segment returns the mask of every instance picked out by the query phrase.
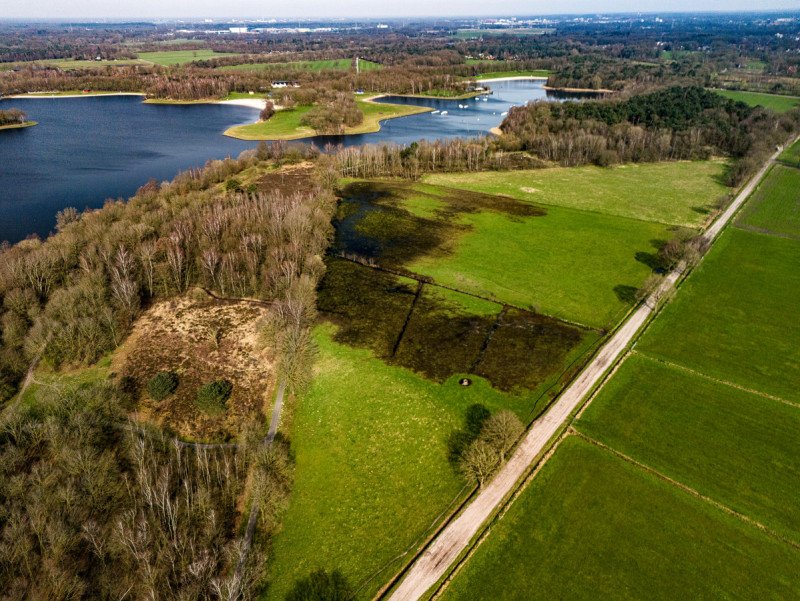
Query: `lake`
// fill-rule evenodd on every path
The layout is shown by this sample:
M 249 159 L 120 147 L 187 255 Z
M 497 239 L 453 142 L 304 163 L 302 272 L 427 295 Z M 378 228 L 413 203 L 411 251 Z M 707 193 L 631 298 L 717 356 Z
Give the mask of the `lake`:
M 0 99 L 0 109 L 21 108 L 38 126 L 0 131 L 0 240 L 16 242 L 33 233 L 44 237 L 54 229 L 56 212 L 70 205 L 79 209 L 101 207 L 107 198 L 128 198 L 149 179 L 170 180 L 181 170 L 202 165 L 209 159 L 233 158 L 258 143 L 237 140 L 221 135 L 231 126 L 254 122 L 259 111 L 245 107 L 209 104 L 175 105 L 145 104 L 136 96 L 97 96 L 93 97 L 53 99 L 47 98 Z M 380 132 L 353 136 L 324 136 L 303 140 L 323 146 L 328 143 L 351 145 L 388 142 L 405 144 L 422 139 L 432 140 L 483 135 L 501 123 L 508 107 L 548 97 L 542 81 L 527 80 L 489 83 L 494 93 L 484 98 L 460 100 L 390 97 L 384 101 L 433 107 L 438 112 L 414 115 L 384 122 Z

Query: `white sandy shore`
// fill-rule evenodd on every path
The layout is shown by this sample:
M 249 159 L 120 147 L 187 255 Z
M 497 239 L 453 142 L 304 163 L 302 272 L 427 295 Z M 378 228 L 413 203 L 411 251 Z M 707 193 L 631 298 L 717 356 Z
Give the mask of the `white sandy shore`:
M 234 105 L 243 106 L 260 110 L 265 107 L 266 100 L 262 98 L 253 98 L 251 99 L 236 99 L 230 100 L 216 101 L 215 104 Z M 275 109 L 278 110 L 279 106 L 275 106 Z

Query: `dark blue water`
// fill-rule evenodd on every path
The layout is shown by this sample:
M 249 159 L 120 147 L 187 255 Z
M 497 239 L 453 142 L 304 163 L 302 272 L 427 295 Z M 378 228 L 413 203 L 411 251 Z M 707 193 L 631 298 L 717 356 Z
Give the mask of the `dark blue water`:
M 142 104 L 141 98 L 132 96 L 49 99 L 0 99 L 0 109 L 21 108 L 38 125 L 30 128 L 0 131 L 0 240 L 17 241 L 34 232 L 43 237 L 53 230 L 57 211 L 70 206 L 80 209 L 101 207 L 106 198 L 127 198 L 149 179 L 170 180 L 181 170 L 203 165 L 208 159 L 234 157 L 257 144 L 225 137 L 221 133 L 231 126 L 256 121 L 256 109 L 225 105 L 172 105 Z M 403 144 L 422 139 L 433 140 L 482 135 L 502 122 L 504 112 L 511 106 L 547 97 L 541 81 L 512 81 L 491 83 L 494 93 L 485 99 L 453 100 L 405 98 L 387 98 L 392 102 L 429 106 L 441 112 L 416 115 L 383 122 L 381 132 L 354 136 L 329 136 L 309 139 L 322 147 L 328 143 L 349 145 L 368 143 L 393 142 Z

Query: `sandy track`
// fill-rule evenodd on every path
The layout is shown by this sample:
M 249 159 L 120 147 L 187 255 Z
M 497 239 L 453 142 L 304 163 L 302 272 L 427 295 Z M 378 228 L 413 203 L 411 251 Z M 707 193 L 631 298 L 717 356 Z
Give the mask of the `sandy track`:
M 572 413 L 632 341 L 657 304 L 657 299 L 674 286 L 681 274 L 677 269 L 666 276 L 660 287 L 616 332 L 584 370 L 561 395 L 548 412 L 534 423 L 508 462 L 465 510 L 438 535 L 413 565 L 391 597 L 389 601 L 416 601 L 447 573 L 449 567 L 464 550 L 483 524 L 515 488 L 517 483 L 540 453 L 546 450 L 548 443 L 566 423 Z M 710 243 L 714 240 L 751 193 L 780 152 L 776 152 L 705 234 Z

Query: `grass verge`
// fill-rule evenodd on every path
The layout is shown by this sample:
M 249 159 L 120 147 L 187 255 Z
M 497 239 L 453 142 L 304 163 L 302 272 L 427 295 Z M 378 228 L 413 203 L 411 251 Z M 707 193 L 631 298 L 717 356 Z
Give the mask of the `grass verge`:
M 759 106 L 773 110 L 778 113 L 786 112 L 800 104 L 800 98 L 796 97 L 767 94 L 752 92 L 713 89 L 713 91 L 728 98 L 746 103 L 750 106 Z

